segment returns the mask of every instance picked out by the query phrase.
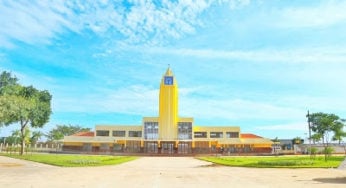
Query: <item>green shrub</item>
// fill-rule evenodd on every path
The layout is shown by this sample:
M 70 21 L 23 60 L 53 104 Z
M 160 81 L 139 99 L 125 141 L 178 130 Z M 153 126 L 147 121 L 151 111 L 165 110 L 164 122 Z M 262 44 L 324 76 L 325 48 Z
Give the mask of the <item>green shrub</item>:
M 318 152 L 318 148 L 314 147 L 310 147 L 312 148 L 308 148 L 308 152 L 310 153 L 310 158 L 315 159 L 316 155 Z
M 323 152 L 327 157 L 331 157 L 333 152 L 334 152 L 334 148 L 330 147 L 326 147 L 323 151 Z

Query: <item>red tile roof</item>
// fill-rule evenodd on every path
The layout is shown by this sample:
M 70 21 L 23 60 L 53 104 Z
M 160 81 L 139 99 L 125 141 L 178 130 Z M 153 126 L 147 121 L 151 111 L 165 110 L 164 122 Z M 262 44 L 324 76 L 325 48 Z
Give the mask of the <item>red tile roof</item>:
M 262 137 L 252 134 L 248 133 L 244 133 L 246 134 L 240 134 L 241 138 L 262 138 Z
M 77 133 L 70 136 L 94 136 L 94 132 L 81 132 Z

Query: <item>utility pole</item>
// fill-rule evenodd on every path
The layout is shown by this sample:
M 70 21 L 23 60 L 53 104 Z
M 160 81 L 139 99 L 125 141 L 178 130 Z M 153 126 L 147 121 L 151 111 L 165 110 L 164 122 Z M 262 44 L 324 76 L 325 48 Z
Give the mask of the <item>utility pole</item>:
M 310 120 L 310 116 L 309 109 L 306 116 L 308 119 L 308 124 L 309 138 L 308 137 L 309 143 L 309 155 L 311 155 L 311 127 Z

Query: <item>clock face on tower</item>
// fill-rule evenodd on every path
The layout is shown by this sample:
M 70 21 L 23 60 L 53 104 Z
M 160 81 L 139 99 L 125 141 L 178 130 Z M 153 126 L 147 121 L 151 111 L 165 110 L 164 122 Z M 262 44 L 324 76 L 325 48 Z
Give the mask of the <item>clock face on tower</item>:
M 164 84 L 167 85 L 173 85 L 173 76 L 165 76 L 164 79 Z

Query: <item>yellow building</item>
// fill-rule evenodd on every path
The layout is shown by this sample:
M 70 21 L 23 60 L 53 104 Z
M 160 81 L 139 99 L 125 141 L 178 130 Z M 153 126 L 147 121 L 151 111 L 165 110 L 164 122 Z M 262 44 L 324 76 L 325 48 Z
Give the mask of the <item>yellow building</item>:
M 65 151 L 72 150 L 91 152 L 120 152 L 143 153 L 170 154 L 178 154 L 221 153 L 227 154 L 238 153 L 270 153 L 273 144 L 270 140 L 251 134 L 241 134 L 239 126 L 195 126 L 194 121 L 192 117 L 180 117 L 178 114 L 178 84 L 170 68 L 169 67 L 161 79 L 159 98 L 159 117 L 143 117 L 142 125 L 95 125 L 95 132 L 80 133 L 69 136 L 65 136 L 63 142 Z

